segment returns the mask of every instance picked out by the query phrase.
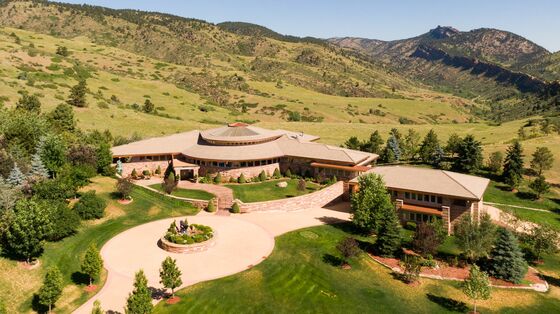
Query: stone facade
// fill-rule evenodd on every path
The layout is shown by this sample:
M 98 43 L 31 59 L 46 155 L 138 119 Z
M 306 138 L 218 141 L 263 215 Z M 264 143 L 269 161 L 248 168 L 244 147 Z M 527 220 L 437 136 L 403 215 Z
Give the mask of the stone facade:
M 334 184 L 316 192 L 296 197 L 262 202 L 244 203 L 239 200 L 236 200 L 242 213 L 253 212 L 276 211 L 280 210 L 283 211 L 293 211 L 316 207 L 322 207 L 342 197 L 344 189 L 344 182 L 340 181 Z
M 279 163 L 272 163 L 272 164 L 256 166 L 252 167 L 234 168 L 235 169 L 204 166 L 201 166 L 200 175 L 203 176 L 209 171 L 212 175 L 216 175 L 219 172 L 223 179 L 224 180 L 229 180 L 229 178 L 237 179 L 242 173 L 247 179 L 250 178 L 258 177 L 261 172 L 264 171 L 268 174 L 269 177 L 273 175 L 275 169 L 280 169 Z
M 131 175 L 133 169 L 136 169 L 137 175 L 141 175 L 144 170 L 148 170 L 153 174 L 159 166 L 161 169 L 162 174 L 168 168 L 169 161 L 162 160 L 164 161 L 142 161 L 136 162 L 122 163 L 122 176 L 127 177 Z

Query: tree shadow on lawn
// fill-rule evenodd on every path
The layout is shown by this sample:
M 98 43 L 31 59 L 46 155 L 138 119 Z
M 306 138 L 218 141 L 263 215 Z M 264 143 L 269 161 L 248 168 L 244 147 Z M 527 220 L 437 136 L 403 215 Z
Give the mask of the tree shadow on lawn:
M 111 200 L 118 200 L 122 199 L 121 194 L 119 192 L 115 191 L 108 193 L 109 196 Z
M 38 294 L 34 294 L 32 298 L 31 305 L 31 307 L 35 312 L 40 313 L 47 313 L 49 309 L 48 306 L 47 306 L 40 304 L 39 297 L 39 295 Z M 54 306 L 53 304 L 53 308 L 54 310 Z
M 517 197 L 524 200 L 537 200 L 537 197 L 535 193 L 529 192 L 522 192 L 520 191 L 515 194 L 516 196 Z
M 71 274 L 71 279 L 74 284 L 79 285 L 88 285 L 90 281 L 89 282 L 89 277 L 88 275 L 78 271 L 75 272 Z
M 551 285 L 558 287 L 560 287 L 560 278 L 558 278 L 542 274 L 538 275 L 544 280 L 548 282 Z
M 326 224 L 332 225 L 334 227 L 344 232 L 349 234 L 356 235 L 364 236 L 365 234 L 350 222 L 346 220 L 334 217 L 325 216 L 317 218 L 317 219 Z
M 331 254 L 324 254 L 322 258 L 323 262 L 335 267 L 341 267 L 344 262 L 344 260 L 342 258 L 335 256 Z
M 429 300 L 437 304 L 450 311 L 463 313 L 467 312 L 469 308 L 468 307 L 466 303 L 449 298 L 441 296 L 437 296 L 433 294 L 429 293 L 426 295 Z

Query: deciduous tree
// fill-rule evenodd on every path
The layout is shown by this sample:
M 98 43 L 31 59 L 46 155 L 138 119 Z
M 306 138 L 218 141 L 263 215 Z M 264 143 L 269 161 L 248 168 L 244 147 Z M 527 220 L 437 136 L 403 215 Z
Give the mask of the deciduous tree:
M 469 298 L 473 300 L 474 308 L 474 313 L 478 313 L 477 310 L 477 300 L 486 300 L 490 298 L 491 294 L 490 282 L 488 277 L 486 273 L 482 272 L 477 265 L 472 265 L 469 272 L 469 277 L 463 282 L 462 289 L 463 293 Z
M 48 307 L 49 314 L 51 311 L 53 306 L 60 297 L 62 293 L 63 285 L 63 280 L 62 275 L 59 269 L 55 267 L 50 267 L 47 271 L 42 285 L 38 292 L 38 298 L 40 304 Z
M 480 217 L 480 222 L 468 215 L 463 216 L 455 227 L 454 234 L 455 235 L 457 244 L 463 252 L 468 260 L 473 261 L 488 255 L 492 247 L 495 237 L 496 228 L 487 214 L 485 214 Z
M 542 175 L 543 171 L 551 169 L 554 161 L 554 156 L 550 149 L 546 147 L 538 147 L 532 155 L 531 167 L 538 175 Z
M 431 164 L 434 164 L 434 157 L 439 149 L 441 148 L 437 135 L 432 128 L 426 135 L 422 142 L 419 152 L 420 157 L 423 162 Z
M 346 237 L 338 243 L 336 247 L 339 252 L 342 256 L 344 264 L 345 263 L 347 263 L 349 258 L 353 257 L 359 254 L 359 249 L 357 241 L 354 238 L 350 237 Z
M 500 150 L 495 152 L 491 153 L 489 157 L 487 166 L 490 171 L 496 174 L 500 174 L 503 164 L 503 154 Z
M 152 313 L 153 309 L 151 294 L 147 284 L 148 284 L 147 279 L 142 269 L 135 274 L 134 286 L 134 290 L 129 294 L 127 301 L 126 309 L 126 313 L 135 314 L 147 314 Z
M 171 289 L 171 296 L 174 297 L 174 290 L 182 284 L 181 273 L 179 269 L 176 264 L 176 260 L 175 260 L 168 256 L 163 262 L 159 273 L 160 277 L 160 283 L 166 288 Z
M 81 265 L 81 271 L 89 277 L 89 285 L 92 286 L 93 282 L 99 275 L 103 266 L 103 261 L 99 251 L 95 244 L 91 244 L 88 248 L 82 260 Z
M 550 184 L 548 183 L 543 175 L 539 175 L 535 180 L 530 183 L 529 186 L 535 193 L 537 199 L 540 199 L 542 195 L 550 191 Z
M 352 194 L 351 202 L 351 206 L 353 214 L 352 219 L 353 224 L 365 231 L 369 233 L 374 233 L 378 231 L 385 211 L 394 210 L 395 207 L 390 198 L 382 178 L 381 176 L 372 173 L 358 177 L 358 191 Z

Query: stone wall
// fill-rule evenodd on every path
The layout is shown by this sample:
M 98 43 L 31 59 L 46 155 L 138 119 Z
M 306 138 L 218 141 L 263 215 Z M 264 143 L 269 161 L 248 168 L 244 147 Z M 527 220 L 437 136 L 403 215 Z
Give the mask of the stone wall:
M 243 173 L 246 178 L 250 178 L 257 177 L 263 170 L 269 175 L 267 176 L 272 176 L 275 170 L 276 169 L 280 169 L 280 166 L 277 162 L 272 164 L 250 167 L 236 168 L 234 169 L 204 166 L 202 166 L 199 172 L 200 176 L 204 176 L 209 170 L 213 176 L 219 172 L 224 180 L 229 180 L 232 176 L 235 180 Z
M 205 210 L 208 206 L 209 201 L 205 200 L 193 199 L 181 197 L 176 196 L 163 193 L 151 187 L 140 184 L 136 184 L 136 186 L 138 186 L 162 195 L 189 203 L 190 203 L 201 210 Z M 214 200 L 216 208 L 217 208 L 217 198 L 214 198 Z
M 242 213 L 253 212 L 276 211 L 293 211 L 316 207 L 322 207 L 340 198 L 343 194 L 343 182 L 341 181 L 316 192 L 296 197 L 262 202 L 244 203 L 239 200 L 236 200 Z
M 159 166 L 161 169 L 162 174 L 167 169 L 169 161 L 144 161 L 142 162 L 136 162 L 122 163 L 122 176 L 127 178 L 131 174 L 133 169 L 136 169 L 137 175 L 141 175 L 144 170 L 149 170 L 153 174 Z
M 201 252 L 208 250 L 211 247 L 215 245 L 216 241 L 216 234 L 215 231 L 212 238 L 206 241 L 199 243 L 188 244 L 186 245 L 177 244 L 167 241 L 163 236 L 159 242 L 160 247 L 166 251 L 174 253 L 183 253 L 187 254 Z

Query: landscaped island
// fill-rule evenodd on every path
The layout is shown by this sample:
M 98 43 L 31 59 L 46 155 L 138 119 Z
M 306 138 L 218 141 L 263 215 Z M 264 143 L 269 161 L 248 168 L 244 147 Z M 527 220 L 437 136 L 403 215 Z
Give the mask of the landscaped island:
M 175 221 L 171 224 L 166 233 L 164 239 L 170 242 L 175 244 L 186 245 L 203 242 L 213 238 L 214 234 L 212 228 L 208 226 L 197 224 L 193 224 L 189 225 L 187 219 L 183 220 L 185 221 L 181 221 L 178 228 Z

